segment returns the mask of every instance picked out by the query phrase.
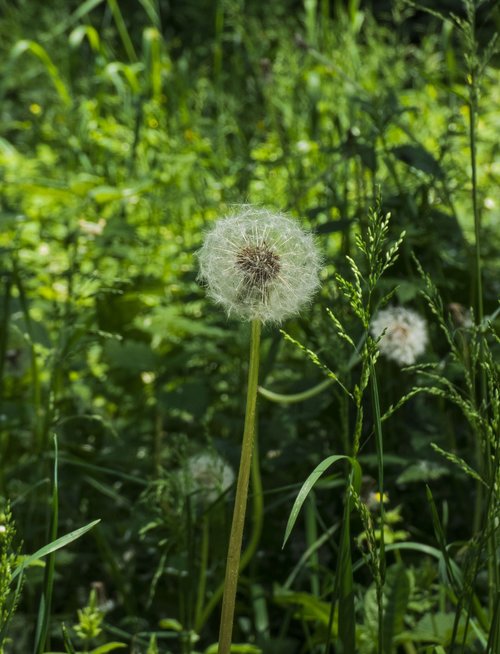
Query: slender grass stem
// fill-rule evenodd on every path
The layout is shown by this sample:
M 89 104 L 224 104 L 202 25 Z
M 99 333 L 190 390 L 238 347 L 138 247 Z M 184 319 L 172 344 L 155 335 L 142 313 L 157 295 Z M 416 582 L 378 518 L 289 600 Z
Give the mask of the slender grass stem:
M 200 563 L 199 570 L 197 594 L 195 612 L 195 625 L 199 624 L 203 609 L 203 604 L 206 588 L 206 583 L 209 549 L 209 537 L 210 533 L 209 524 L 209 516 L 205 513 L 202 519 L 202 530 L 200 554 Z
M 385 519 L 384 496 L 384 479 L 383 456 L 383 441 L 381 415 L 379 397 L 377 378 L 374 364 L 371 361 L 370 368 L 370 381 L 376 440 L 376 446 L 378 469 L 378 482 L 380 497 L 380 548 L 379 555 L 380 559 L 379 563 L 380 567 L 380 580 L 377 586 L 378 618 L 378 653 L 384 652 L 383 631 L 383 589 L 385 577 L 385 548 L 384 535 Z
M 478 203 L 477 162 L 477 136 L 476 132 L 478 107 L 477 43 L 475 36 L 475 9 L 472 4 L 469 13 L 471 51 L 469 55 L 469 100 L 468 104 L 469 114 L 469 143 L 471 170 L 471 195 L 474 223 L 475 251 L 475 307 L 477 324 L 481 326 L 484 319 L 484 307 L 482 277 L 481 238 L 481 218 Z M 485 476 L 489 484 L 493 484 L 492 462 L 490 440 L 485 429 L 481 438 L 476 434 L 476 454 L 479 468 Z M 496 549 L 495 539 L 491 536 L 487 543 L 488 554 L 489 606 L 490 613 L 492 613 L 495 599 L 493 580 L 495 573 L 493 569 Z M 476 534 L 484 513 L 486 518 L 489 506 L 485 501 L 483 485 L 478 482 L 476 493 L 476 507 L 473 527 Z M 486 408 L 488 392 L 485 366 L 480 365 L 479 376 L 479 385 L 477 401 L 480 411 Z M 484 336 L 480 331 L 479 354 L 479 360 L 483 359 L 484 345 Z M 484 453 L 481 445 L 481 440 L 484 447 Z
M 34 436 L 34 446 L 36 451 L 45 451 L 45 443 L 42 442 L 43 436 L 43 423 L 42 390 L 37 355 L 35 347 L 34 333 L 29 306 L 24 286 L 18 266 L 17 259 L 13 259 L 13 278 L 19 294 L 19 300 L 25 324 L 27 336 L 26 339 L 29 345 L 30 351 L 30 365 L 32 380 L 32 385 L 34 420 L 33 430 Z
M 252 325 L 250 356 L 245 421 L 240 463 L 231 531 L 228 550 L 219 636 L 218 654 L 230 654 L 237 586 L 239 573 L 241 550 L 248 492 L 255 428 L 259 359 L 261 324 L 259 320 L 253 320 Z

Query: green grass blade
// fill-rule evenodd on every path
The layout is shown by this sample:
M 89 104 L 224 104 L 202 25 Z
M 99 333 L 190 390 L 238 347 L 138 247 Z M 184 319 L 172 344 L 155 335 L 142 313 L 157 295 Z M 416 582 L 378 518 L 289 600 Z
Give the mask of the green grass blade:
M 393 641 L 396 636 L 404 630 L 404 619 L 406 612 L 410 594 L 410 583 L 408 574 L 403 564 L 399 564 L 390 570 L 387 587 L 387 603 L 385 607 L 383 623 L 384 636 L 383 640 L 385 649 L 383 654 L 392 654 L 393 650 Z
M 13 48 L 10 54 L 11 59 L 16 59 L 23 54 L 28 52 L 35 56 L 43 63 L 48 74 L 62 102 L 67 106 L 71 105 L 71 97 L 69 92 L 55 65 L 46 50 L 39 44 L 31 40 L 19 40 Z
M 162 72 L 161 49 L 161 35 L 158 29 L 154 28 L 147 28 L 143 34 L 143 49 L 146 66 L 147 75 L 151 94 L 154 99 L 159 102 L 161 97 L 162 87 Z
M 50 619 L 51 603 L 54 580 L 55 568 L 55 551 L 52 551 L 48 556 L 47 564 L 45 568 L 43 593 L 41 598 L 35 635 L 35 654 L 42 654 L 46 644 Z M 57 539 L 58 521 L 59 508 L 58 499 L 58 449 L 56 436 L 54 436 L 54 461 L 53 484 L 51 508 L 51 515 L 50 538 L 52 542 Z
M 354 596 L 350 525 L 350 502 L 347 497 L 346 500 L 340 548 L 340 554 L 338 563 L 336 576 L 338 581 L 338 599 L 339 603 L 338 614 L 338 634 L 339 646 L 338 650 L 344 654 L 356 654 L 355 647 L 355 617 Z M 332 607 L 332 616 L 333 618 L 334 607 Z M 335 595 L 332 601 L 335 602 Z
M 454 574 L 447 548 L 446 540 L 445 536 L 434 500 L 430 488 L 426 485 L 426 494 L 431 510 L 433 525 L 435 533 L 444 561 L 446 570 L 450 583 L 454 589 L 458 591 L 460 587 Z
M 284 547 L 294 526 L 302 506 L 311 490 L 319 479 L 329 467 L 338 461 L 343 460 L 347 460 L 352 467 L 353 473 L 353 484 L 356 490 L 359 490 L 361 481 L 361 468 L 358 462 L 351 457 L 344 455 L 333 455 L 323 460 L 313 471 L 305 481 L 298 494 L 293 506 L 286 526 L 284 539 L 282 547 Z
M 66 650 L 67 654 L 76 654 L 76 652 L 72 643 L 67 629 L 65 625 L 63 623 L 62 628 L 62 633 L 64 645 Z
M 488 637 L 488 641 L 485 654 L 493 654 L 500 651 L 500 591 L 498 591 L 496 597 L 490 629 Z
M 21 564 L 17 566 L 12 575 L 12 580 L 22 573 L 27 566 L 36 561 L 67 545 L 77 539 L 90 530 L 100 522 L 100 519 L 90 522 L 85 526 L 77 529 L 65 535 L 37 550 L 34 554 L 24 558 Z
M 131 39 L 124 20 L 117 0 L 108 0 L 108 5 L 110 9 L 125 50 L 130 62 L 137 62 L 137 56 Z

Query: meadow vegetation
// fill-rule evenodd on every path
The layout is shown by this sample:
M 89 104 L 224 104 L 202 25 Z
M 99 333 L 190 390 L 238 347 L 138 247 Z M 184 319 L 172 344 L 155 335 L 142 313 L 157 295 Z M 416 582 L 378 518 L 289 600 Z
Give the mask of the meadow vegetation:
M 243 654 L 497 654 L 500 650 L 500 395 L 499 374 L 500 130 L 499 5 L 494 0 L 382 1 L 109 0 L 0 0 L 0 646 L 1 654 L 103 654 L 120 649 L 136 654 L 215 654 L 245 405 L 251 325 L 213 303 L 199 274 L 199 248 L 217 220 L 248 204 L 261 212 L 285 212 L 313 235 L 321 259 L 320 284 L 311 302 L 281 324 L 278 316 L 262 327 L 256 429 L 231 652 Z

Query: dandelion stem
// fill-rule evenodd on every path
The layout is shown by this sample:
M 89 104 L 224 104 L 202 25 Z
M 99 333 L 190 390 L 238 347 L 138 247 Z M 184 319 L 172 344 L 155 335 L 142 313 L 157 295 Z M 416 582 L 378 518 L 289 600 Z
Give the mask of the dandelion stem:
M 250 355 L 246 410 L 242 447 L 231 531 L 228 549 L 219 635 L 218 654 L 230 654 L 236 595 L 244 525 L 255 430 L 256 407 L 258 380 L 259 356 L 261 325 L 260 321 L 254 319 L 252 326 Z

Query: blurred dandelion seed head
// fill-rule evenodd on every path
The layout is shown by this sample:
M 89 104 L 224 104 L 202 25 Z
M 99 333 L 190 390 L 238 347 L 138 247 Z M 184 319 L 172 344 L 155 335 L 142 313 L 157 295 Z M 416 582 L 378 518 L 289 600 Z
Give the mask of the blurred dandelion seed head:
M 372 321 L 370 328 L 373 338 L 378 339 L 378 347 L 382 355 L 389 359 L 394 361 L 400 366 L 413 364 L 416 360 L 425 350 L 428 340 L 427 325 L 425 319 L 414 311 L 400 307 L 392 307 L 379 312 Z
M 235 475 L 233 470 L 226 461 L 215 452 L 202 452 L 188 458 L 182 471 L 182 479 L 181 483 L 185 494 L 195 496 L 196 500 L 205 505 L 211 504 L 231 487 L 235 479 Z
M 198 254 L 200 267 L 199 277 L 207 287 L 209 296 L 224 307 L 229 315 L 235 315 L 245 320 L 279 323 L 298 312 L 302 306 L 308 303 L 319 285 L 318 273 L 321 263 L 312 235 L 302 230 L 296 221 L 283 214 L 269 211 L 265 209 L 244 205 L 234 213 L 217 221 L 208 233 Z

